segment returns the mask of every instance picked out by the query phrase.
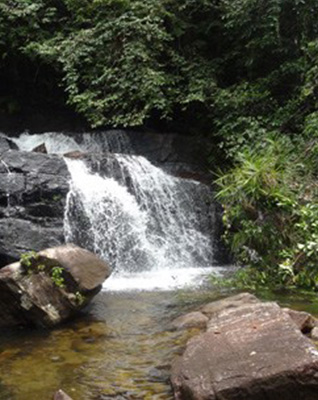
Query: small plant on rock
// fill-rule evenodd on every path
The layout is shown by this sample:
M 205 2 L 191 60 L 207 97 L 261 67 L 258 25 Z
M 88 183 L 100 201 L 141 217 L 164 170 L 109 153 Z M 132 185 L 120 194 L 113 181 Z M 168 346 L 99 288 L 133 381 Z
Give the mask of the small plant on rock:
M 85 296 L 81 293 L 78 291 L 75 294 L 75 300 L 77 304 L 77 305 L 81 306 L 85 301 Z
M 31 251 L 21 254 L 20 259 L 20 263 L 23 268 L 26 271 L 24 272 L 30 273 L 32 268 L 36 262 L 39 256 L 37 252 L 33 251 Z
M 53 266 L 51 272 L 51 277 L 53 282 L 56 286 L 60 288 L 64 288 L 65 286 L 65 280 L 63 276 L 63 268 L 58 266 Z

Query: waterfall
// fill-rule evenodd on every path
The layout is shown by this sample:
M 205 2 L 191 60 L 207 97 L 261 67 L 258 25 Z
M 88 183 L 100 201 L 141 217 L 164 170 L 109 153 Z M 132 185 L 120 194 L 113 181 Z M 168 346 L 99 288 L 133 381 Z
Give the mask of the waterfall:
M 159 269 L 177 267 L 198 267 L 211 265 L 212 245 L 210 237 L 200 232 L 200 220 L 196 212 L 198 197 L 203 196 L 201 185 L 195 181 L 184 182 L 180 179 L 170 176 L 141 156 L 124 156 L 116 153 L 115 157 L 119 164 L 122 175 L 117 181 L 114 177 L 114 172 L 111 167 L 105 177 L 92 173 L 82 160 L 68 160 L 67 163 L 72 177 L 71 188 L 68 196 L 65 223 L 67 241 L 80 242 L 110 262 L 115 271 L 123 270 L 128 271 Z M 125 186 L 125 178 L 128 178 L 129 186 Z
M 65 158 L 71 176 L 70 190 L 67 196 L 64 223 L 65 241 L 76 243 L 94 252 L 109 262 L 113 269 L 113 277 L 105 283 L 113 289 L 120 289 L 124 287 L 145 288 L 167 288 L 183 285 L 213 266 L 213 231 L 215 211 L 210 188 L 206 185 L 191 179 L 182 179 L 171 175 L 142 156 L 133 154 L 128 136 L 124 132 L 110 131 L 105 134 L 97 135 L 86 133 L 74 136 L 57 133 L 49 133 L 37 135 L 24 134 L 14 140 L 21 150 L 29 151 L 44 142 L 48 152 L 62 154 L 74 151 L 85 153 L 84 157 L 80 159 Z
M 61 154 L 76 151 L 80 151 L 85 153 L 130 152 L 130 142 L 124 131 L 110 130 L 104 135 L 93 135 L 90 133 L 86 133 L 74 135 L 57 132 L 50 132 L 39 134 L 32 134 L 24 133 L 17 137 L 10 138 L 18 147 L 21 151 L 31 151 L 39 145 L 44 144 L 48 153 Z

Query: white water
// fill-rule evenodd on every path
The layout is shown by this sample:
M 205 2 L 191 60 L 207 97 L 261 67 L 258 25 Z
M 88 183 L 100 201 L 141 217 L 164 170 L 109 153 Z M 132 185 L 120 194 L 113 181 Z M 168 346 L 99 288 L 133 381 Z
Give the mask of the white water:
M 86 133 L 70 136 L 66 134 L 58 132 L 49 132 L 41 134 L 32 134 L 24 133 L 15 138 L 9 138 L 23 151 L 31 151 L 39 145 L 44 144 L 48 153 L 61 154 L 76 151 L 80 151 L 86 153 L 104 153 L 112 151 L 121 152 L 125 152 L 129 151 L 129 141 L 124 132 L 118 131 L 107 131 L 107 134 L 103 135 L 93 135 L 90 133 Z
M 171 268 L 156 269 L 149 271 L 144 271 L 133 273 L 124 272 L 112 275 L 104 284 L 104 289 L 114 291 L 126 291 L 145 290 L 149 291 L 170 290 L 199 287 L 206 281 L 209 275 L 220 276 L 225 271 L 225 267 L 221 267 L 213 266 L 215 267 L 196 268 L 198 267 L 178 268 L 179 267 Z
M 170 176 L 141 156 L 126 156 L 114 154 L 122 174 L 114 180 L 114 166 L 103 172 L 110 175 L 103 177 L 96 173 L 92 173 L 82 160 L 66 160 L 72 177 L 71 188 L 67 200 L 65 219 L 66 241 L 78 242 L 98 254 L 104 259 L 109 261 L 114 269 L 113 278 L 107 281 L 105 285 L 113 290 L 122 290 L 122 288 L 159 289 L 179 287 L 194 281 L 193 277 L 208 271 L 201 268 L 211 266 L 212 258 L 212 247 L 211 238 L 200 231 L 200 221 L 196 212 L 194 198 L 201 195 L 201 185 L 193 181 L 185 182 L 177 178 Z M 129 188 L 124 184 L 125 178 L 129 178 Z
M 109 262 L 113 269 L 112 277 L 106 281 L 105 288 L 109 290 L 168 290 L 185 286 L 201 284 L 207 274 L 221 272 L 222 268 L 213 267 L 213 246 L 211 228 L 205 221 L 213 219 L 213 209 L 206 206 L 207 199 L 211 194 L 206 186 L 195 181 L 176 178 L 166 173 L 141 156 L 130 155 L 131 150 L 128 137 L 124 133 L 108 132 L 100 136 L 87 134 L 83 134 L 75 140 L 71 137 L 60 133 L 49 133 L 38 135 L 24 134 L 14 140 L 21 150 L 30 151 L 44 142 L 48 152 L 62 154 L 74 151 L 89 153 L 97 153 L 114 152 L 93 160 L 94 172 L 91 163 L 80 160 L 65 159 L 71 175 L 70 190 L 67 199 L 64 224 L 66 241 L 76 243 L 96 253 Z M 202 215 L 203 209 L 206 214 Z

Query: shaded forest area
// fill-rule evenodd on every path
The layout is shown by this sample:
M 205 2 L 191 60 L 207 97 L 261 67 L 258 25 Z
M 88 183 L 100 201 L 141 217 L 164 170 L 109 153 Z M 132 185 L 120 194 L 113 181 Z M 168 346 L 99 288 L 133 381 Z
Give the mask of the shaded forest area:
M 0 115 L 16 115 L 42 109 L 76 113 L 92 127 L 147 127 L 205 136 L 211 143 L 210 168 L 223 170 L 218 173 L 219 199 L 224 206 L 225 238 L 239 263 L 250 266 L 238 274 L 243 285 L 283 285 L 316 290 L 318 286 L 318 206 L 317 202 L 318 144 L 318 3 L 314 0 L 164 0 L 2 0 L 0 4 Z

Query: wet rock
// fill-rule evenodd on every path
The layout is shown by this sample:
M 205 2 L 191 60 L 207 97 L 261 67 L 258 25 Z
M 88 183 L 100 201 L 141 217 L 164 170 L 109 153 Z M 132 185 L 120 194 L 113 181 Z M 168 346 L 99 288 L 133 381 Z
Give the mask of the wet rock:
M 154 382 L 169 382 L 170 370 L 171 369 L 167 366 L 168 367 L 154 367 L 149 371 L 148 376 L 149 381 Z
M 194 328 L 198 328 L 201 329 L 206 328 L 209 318 L 206 316 L 201 312 L 195 311 L 197 312 L 192 312 L 185 315 L 179 317 L 174 320 L 171 325 L 172 329 L 179 330 Z
M 24 152 L 10 149 L 1 154 L 0 171 L 0 222 L 1 226 L 0 237 L 0 268 L 14 260 L 18 260 L 21 253 L 30 250 L 39 250 L 44 248 L 56 246 L 64 242 L 63 225 L 65 199 L 69 188 L 69 174 L 63 158 L 53 155 Z
M 99 291 L 103 282 L 111 273 L 109 266 L 92 253 L 73 245 L 69 244 L 51 249 L 47 249 L 28 257 L 27 262 L 19 262 L 6 266 L 0 270 L 0 327 L 8 327 L 18 325 L 33 325 L 43 327 L 52 327 L 76 315 Z M 54 271 L 56 274 L 54 279 Z
M 39 145 L 32 150 L 32 152 L 35 152 L 47 154 L 48 153 L 46 147 L 45 143 L 43 143 Z
M 171 379 L 176 400 L 215 400 L 219 399 L 230 400 L 281 400 L 300 399 L 313 400 L 317 398 L 318 384 L 318 352 L 312 342 L 301 333 L 290 316 L 275 303 L 260 303 L 250 298 L 253 302 L 232 307 L 225 306 L 220 311 L 213 311 L 208 327 L 207 332 L 199 335 L 188 342 L 185 352 L 173 365 Z
M 64 156 L 65 157 L 73 159 L 81 159 L 85 157 L 85 153 L 84 153 L 80 151 L 70 151 L 72 152 L 65 153 Z
M 0 133 L 0 155 L 5 152 L 12 149 L 17 149 L 17 147 L 13 141 L 8 138 L 4 135 Z
M 1 220 L 0 241 L 0 252 L 17 260 L 22 253 L 32 250 L 38 251 L 49 246 L 57 246 L 64 242 L 64 235 L 62 223 L 52 225 L 48 220 L 47 227 L 43 220 L 43 224 L 38 224 L 34 221 L 30 221 L 20 218 L 9 218 L 11 217 Z
M 0 154 L 1 154 L 6 151 L 10 150 L 10 146 L 8 140 L 4 137 L 0 135 Z
M 53 400 L 71 400 L 73 399 L 69 396 L 63 391 L 62 390 L 58 390 L 55 394 L 53 398 Z
M 204 163 L 207 158 L 205 156 L 207 153 L 207 147 L 204 139 L 197 136 L 195 137 L 187 137 L 173 133 L 167 134 L 144 132 L 126 132 L 129 137 L 133 153 L 144 156 L 153 162 L 166 163 L 185 163 L 195 165 L 200 165 L 202 171 L 202 167 L 205 167 Z
M 29 173 L 27 172 L 32 172 L 36 174 L 44 174 L 61 176 L 65 176 L 65 174 L 68 174 L 67 167 L 65 163 L 62 158 L 56 155 L 27 152 L 15 150 L 12 150 L 5 153 L 2 158 L 7 164 L 11 171 L 22 172 Z
M 282 309 L 288 313 L 300 331 L 305 334 L 310 333 L 315 326 L 318 326 L 318 322 L 313 316 L 306 312 L 298 311 L 287 308 Z

